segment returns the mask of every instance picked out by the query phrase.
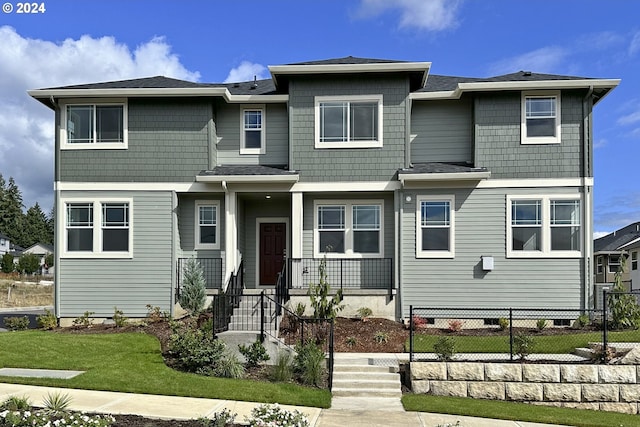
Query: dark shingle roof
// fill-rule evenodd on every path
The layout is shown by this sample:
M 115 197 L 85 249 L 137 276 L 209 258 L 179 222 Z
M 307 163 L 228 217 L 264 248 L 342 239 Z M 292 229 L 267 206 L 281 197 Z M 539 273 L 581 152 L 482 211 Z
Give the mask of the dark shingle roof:
M 354 65 L 369 64 L 392 63 L 404 63 L 409 61 L 403 61 L 384 59 L 363 58 L 350 56 L 346 56 L 348 57 L 330 59 L 324 60 L 310 61 L 287 64 L 288 65 Z
M 406 174 L 424 174 L 431 173 L 435 174 L 440 173 L 456 173 L 479 172 L 484 172 L 489 171 L 485 168 L 476 168 L 469 164 L 463 163 L 451 163 L 430 162 L 426 163 L 415 163 L 409 168 L 404 168 L 399 170 L 399 173 Z
M 297 175 L 298 172 L 286 170 L 283 165 L 282 167 L 258 165 L 229 165 L 225 166 L 217 166 L 212 170 L 201 171 L 198 175 L 203 176 L 255 176 L 259 175 L 272 176 L 284 176 Z
M 50 88 L 47 89 L 127 89 L 150 88 L 194 88 L 211 86 L 198 83 L 161 76 L 156 76 L 152 77 L 142 78 L 104 82 L 83 84 Z
M 620 250 L 621 247 L 634 240 L 640 238 L 640 222 L 635 222 L 600 238 L 594 240 L 594 252 L 603 252 Z

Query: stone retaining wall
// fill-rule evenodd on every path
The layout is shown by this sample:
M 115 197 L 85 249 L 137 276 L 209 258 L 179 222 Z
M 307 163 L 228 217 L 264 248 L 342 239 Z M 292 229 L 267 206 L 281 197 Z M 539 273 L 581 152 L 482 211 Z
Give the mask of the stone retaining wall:
M 410 362 L 411 387 L 414 393 L 428 393 L 433 395 L 466 397 L 497 400 L 516 401 L 535 404 L 573 408 L 599 410 L 638 414 L 640 401 L 640 366 L 622 365 L 586 365 L 499 363 L 444 362 Z

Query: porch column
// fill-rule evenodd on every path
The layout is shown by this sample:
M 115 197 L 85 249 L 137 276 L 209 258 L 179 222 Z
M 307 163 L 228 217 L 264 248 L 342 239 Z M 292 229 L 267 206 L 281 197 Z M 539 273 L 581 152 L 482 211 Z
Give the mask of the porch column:
M 299 192 L 294 192 L 291 196 L 291 248 L 290 253 L 286 255 L 290 258 L 302 258 L 303 234 L 303 193 Z
M 224 287 L 228 282 L 232 274 L 236 271 L 238 259 L 237 250 L 238 252 L 237 237 L 237 218 L 236 214 L 237 208 L 237 193 L 229 189 L 225 194 L 225 266 Z

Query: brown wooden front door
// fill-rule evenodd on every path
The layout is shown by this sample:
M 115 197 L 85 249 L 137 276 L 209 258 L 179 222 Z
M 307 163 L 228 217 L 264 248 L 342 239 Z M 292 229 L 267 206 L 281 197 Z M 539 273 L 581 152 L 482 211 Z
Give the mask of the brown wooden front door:
M 282 270 L 284 260 L 286 244 L 286 223 L 260 223 L 260 238 L 259 271 L 260 285 L 275 285 L 278 273 Z

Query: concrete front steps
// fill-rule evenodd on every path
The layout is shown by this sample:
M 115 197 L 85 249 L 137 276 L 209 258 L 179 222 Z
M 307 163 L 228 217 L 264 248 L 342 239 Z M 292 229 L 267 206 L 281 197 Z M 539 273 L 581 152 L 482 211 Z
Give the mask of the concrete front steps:
M 336 353 L 334 357 L 334 365 L 332 395 L 333 395 L 331 409 L 363 409 L 367 408 L 379 410 L 404 410 L 400 400 L 402 396 L 400 375 L 397 360 L 389 359 L 378 359 L 370 357 L 359 357 L 346 353 Z

